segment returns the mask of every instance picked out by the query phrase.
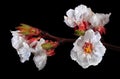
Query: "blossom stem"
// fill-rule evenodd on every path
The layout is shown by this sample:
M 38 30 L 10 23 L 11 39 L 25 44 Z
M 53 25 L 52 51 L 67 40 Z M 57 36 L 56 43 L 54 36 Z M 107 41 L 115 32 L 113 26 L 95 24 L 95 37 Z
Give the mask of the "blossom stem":
M 72 42 L 73 42 L 77 39 L 72 39 L 59 37 L 52 35 L 46 32 L 42 31 L 42 35 L 44 38 L 56 41 L 60 43 L 64 43 L 69 42 L 67 43 Z
M 73 42 L 72 43 L 77 39 L 64 38 L 58 37 L 50 34 L 44 31 L 41 31 L 41 33 L 44 38 L 56 41 L 62 44 L 67 43 Z M 115 51 L 119 51 L 120 53 L 120 46 L 110 45 L 112 44 L 106 43 L 106 42 L 102 40 L 102 42 L 106 47 L 107 48 Z
M 120 47 L 115 45 L 112 45 L 108 43 L 104 42 L 101 42 L 109 49 L 114 50 L 120 52 Z

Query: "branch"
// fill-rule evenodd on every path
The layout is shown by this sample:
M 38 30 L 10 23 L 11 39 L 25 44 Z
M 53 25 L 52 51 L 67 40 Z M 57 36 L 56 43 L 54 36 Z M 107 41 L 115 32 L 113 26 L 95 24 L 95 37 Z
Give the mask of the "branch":
M 118 46 L 112 45 L 105 42 L 102 43 L 109 49 L 120 52 L 120 47 Z
M 45 38 L 53 40 L 58 41 L 58 42 L 63 44 L 67 42 L 67 43 L 74 42 L 76 39 L 63 38 L 55 36 L 52 35 L 44 31 L 42 31 L 42 34 L 44 37 Z M 116 51 L 120 52 L 120 47 L 118 46 L 113 45 L 109 44 L 102 40 L 102 42 L 105 46 L 106 48 Z
M 67 43 L 72 42 L 73 42 L 77 39 L 71 39 L 63 38 L 55 36 L 52 35 L 44 31 L 42 31 L 42 35 L 44 38 L 52 40 L 57 41 L 60 43 L 62 43 L 69 42 Z

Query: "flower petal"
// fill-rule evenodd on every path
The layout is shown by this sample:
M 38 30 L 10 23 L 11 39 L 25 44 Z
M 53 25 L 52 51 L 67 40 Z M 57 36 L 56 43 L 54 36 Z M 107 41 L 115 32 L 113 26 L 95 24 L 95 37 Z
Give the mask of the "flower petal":
M 77 22 L 81 22 L 82 20 L 86 20 L 86 21 L 91 17 L 93 13 L 89 7 L 88 9 L 85 5 L 81 5 L 75 8 L 75 17 Z
M 42 53 L 35 55 L 33 59 L 36 66 L 39 70 L 43 69 L 46 64 L 47 59 L 47 55 L 43 52 L 44 53 L 40 52 Z
M 99 56 L 104 56 L 106 49 L 101 42 L 97 42 L 99 43 L 95 43 L 94 46 L 95 46 L 94 50 L 96 51 L 93 53 Z
M 43 47 L 42 49 L 41 45 L 46 42 L 45 41 L 42 37 L 39 42 L 38 40 L 35 50 L 38 51 L 43 50 Z
M 12 45 L 15 49 L 19 49 L 21 47 L 24 40 L 23 38 L 19 36 L 18 31 L 11 31 L 11 32 L 13 36 L 11 40 Z
M 102 58 L 101 56 L 92 55 L 92 56 L 89 62 L 90 62 L 90 65 L 94 65 L 95 66 L 99 64 L 101 62 Z
M 93 27 L 99 26 L 103 26 L 109 22 L 109 18 L 111 14 L 112 13 L 107 14 L 103 14 L 97 13 L 93 15 L 89 21 Z
M 84 68 L 87 68 L 92 65 L 96 65 L 101 62 L 102 58 L 102 57 L 105 53 L 106 49 L 100 41 L 101 36 L 100 36 L 99 32 L 95 32 L 91 29 L 87 30 L 89 31 L 86 31 L 85 35 L 78 38 L 73 45 L 74 45 L 73 49 L 71 51 L 71 55 L 70 55 L 72 59 L 73 60 L 77 62 L 78 64 Z M 83 47 L 86 42 L 90 42 L 92 44 L 92 48 L 91 51 L 93 52 L 87 53 L 85 52 L 83 48 Z
M 84 54 L 80 54 L 82 55 L 79 55 L 77 60 L 78 64 L 84 68 L 88 68 L 89 66 L 89 61 L 87 57 L 88 56 Z
M 31 54 L 31 52 L 27 43 L 23 42 L 23 47 L 19 48 L 17 51 L 21 61 L 23 64 L 27 59 L 28 61 Z
M 92 41 L 88 39 L 94 39 L 95 38 L 95 34 L 93 30 L 92 29 L 88 29 L 90 30 L 87 30 L 83 38 L 84 38 L 84 41 Z
M 66 14 L 69 18 L 74 19 L 74 10 L 73 9 L 69 9 L 66 13 Z
M 77 59 L 77 53 L 73 48 L 71 51 L 70 57 L 71 55 L 71 59 L 75 61 L 76 59 L 77 61 L 76 57 Z
M 69 27 L 73 28 L 77 25 L 76 24 L 73 19 L 68 17 L 64 16 L 64 21 Z

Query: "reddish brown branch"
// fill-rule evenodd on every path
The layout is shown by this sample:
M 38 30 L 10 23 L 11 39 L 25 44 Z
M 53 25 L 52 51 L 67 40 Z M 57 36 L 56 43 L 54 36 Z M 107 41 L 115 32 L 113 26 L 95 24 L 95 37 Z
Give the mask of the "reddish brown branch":
M 55 36 L 52 35 L 46 32 L 42 32 L 43 35 L 42 36 L 47 39 L 49 39 L 60 42 L 61 43 L 69 42 L 73 42 L 77 39 L 71 39 L 63 38 Z
M 107 47 L 107 48 L 112 50 L 119 51 L 120 53 L 120 47 L 118 46 L 112 45 L 105 42 L 102 43 Z
M 77 39 L 73 39 L 63 38 L 55 36 L 52 35 L 46 32 L 42 31 L 42 33 L 45 39 L 46 38 L 52 40 L 57 41 L 63 44 L 67 42 L 73 42 Z M 102 42 L 105 46 L 107 48 L 115 51 L 119 51 L 120 53 L 120 47 L 118 46 L 112 45 L 107 43 L 102 40 Z

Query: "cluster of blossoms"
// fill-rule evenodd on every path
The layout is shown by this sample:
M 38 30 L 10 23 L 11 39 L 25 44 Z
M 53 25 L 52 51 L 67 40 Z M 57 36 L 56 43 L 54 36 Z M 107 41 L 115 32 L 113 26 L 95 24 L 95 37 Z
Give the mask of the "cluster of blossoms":
M 94 65 L 94 66 L 99 64 L 101 61 L 103 56 L 104 56 L 106 49 L 103 45 L 100 40 L 101 39 L 101 35 L 104 34 L 105 34 L 105 30 L 104 25 L 108 23 L 109 22 L 109 18 L 111 14 L 112 13 L 106 14 L 99 13 L 95 13 L 89 8 L 88 8 L 84 5 L 80 5 L 76 7 L 75 10 L 71 9 L 69 9 L 66 13 L 67 16 L 64 16 L 64 21 L 69 27 L 74 28 L 75 32 L 75 36 L 76 35 L 80 37 L 73 43 L 74 46 L 72 50 L 71 51 L 71 55 L 70 55 L 72 59 L 73 60 L 77 62 L 78 64 L 84 68 L 88 68 L 89 66 Z
M 64 16 L 64 21 L 67 25 L 75 30 L 75 32 L 74 34 L 79 37 L 73 44 L 74 46 L 72 50 L 71 51 L 70 55 L 72 59 L 73 60 L 77 62 L 78 64 L 84 68 L 87 68 L 92 65 L 98 65 L 101 61 L 103 56 L 104 56 L 106 49 L 100 40 L 102 34 L 105 34 L 105 30 L 104 25 L 108 23 L 109 22 L 109 18 L 111 14 L 112 13 L 106 14 L 99 13 L 95 13 L 89 8 L 88 8 L 84 5 L 79 5 L 79 6 L 74 9 L 76 10 L 70 9 L 66 12 L 66 15 L 68 16 Z M 31 26 L 24 24 L 22 24 L 16 28 L 18 30 L 16 31 L 11 31 L 13 37 L 11 38 L 12 45 L 16 50 L 20 58 L 20 60 L 23 64 L 26 61 L 28 61 L 32 53 L 34 55 L 33 59 L 36 66 L 39 70 L 43 69 L 46 64 L 47 58 L 47 56 L 53 56 L 55 53 L 55 48 L 59 45 L 59 41 L 57 39 L 56 41 L 50 40 L 43 38 L 46 36 L 42 35 L 42 31 L 38 29 Z
M 38 29 L 31 26 L 25 24 L 21 24 L 21 26 L 19 26 L 15 29 L 17 29 L 17 31 L 11 31 L 13 38 L 11 39 L 12 45 L 16 50 L 19 56 L 22 63 L 23 63 L 28 60 L 29 60 L 30 55 L 31 57 L 31 52 L 34 56 L 33 58 L 35 65 L 36 63 L 36 67 L 40 70 L 43 69 L 46 64 L 47 58 L 47 56 L 53 56 L 55 54 L 54 49 L 58 46 L 58 42 L 49 40 L 44 40 L 46 39 L 42 38 L 41 31 Z

